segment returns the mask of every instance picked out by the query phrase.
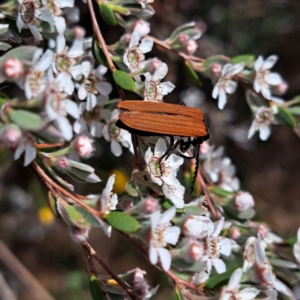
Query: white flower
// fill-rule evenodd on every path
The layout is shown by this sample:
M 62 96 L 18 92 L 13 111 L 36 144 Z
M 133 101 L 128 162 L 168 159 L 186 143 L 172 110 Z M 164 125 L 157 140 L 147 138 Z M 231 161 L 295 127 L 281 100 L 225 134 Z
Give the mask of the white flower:
M 116 209 L 116 205 L 118 204 L 118 198 L 117 194 L 113 193 L 112 191 L 115 180 L 115 174 L 114 174 L 110 176 L 100 198 L 100 209 L 101 213 L 105 214 L 109 214 L 110 212 L 111 211 Z
M 48 16 L 47 20 L 43 20 L 45 21 L 56 26 L 57 32 L 60 34 L 64 34 L 64 33 L 66 29 L 66 24 L 65 19 L 61 16 L 62 14 L 62 8 L 67 8 L 65 7 L 72 8 L 74 5 L 74 0 L 52 0 L 50 1 L 46 0 L 42 0 L 44 7 L 40 10 L 42 11 L 46 9 L 50 11 L 50 15 L 48 12 Z
M 172 153 L 167 159 L 165 157 L 160 163 L 160 159 L 167 150 L 165 139 L 159 138 L 155 146 L 154 153 L 152 153 L 150 146 L 145 153 L 145 159 L 147 166 L 147 170 L 151 177 L 152 181 L 162 187 L 163 192 L 166 197 L 172 201 L 177 208 L 182 208 L 184 205 L 183 195 L 184 196 L 185 189 L 180 183 L 176 177 L 179 166 L 183 164 L 183 158 L 178 156 Z
M 74 90 L 74 84 L 71 78 L 71 74 L 75 80 L 80 80 L 83 74 L 86 78 L 90 71 L 90 65 L 88 62 L 84 62 L 80 65 L 77 65 L 77 59 L 84 53 L 82 40 L 76 40 L 70 49 L 67 48 L 65 39 L 63 35 L 58 35 L 56 41 L 56 53 L 53 58 L 53 69 L 54 73 L 58 75 L 59 79 L 58 83 L 62 90 L 71 95 Z
M 206 261 L 208 273 L 210 273 L 212 266 L 214 266 L 218 274 L 222 273 L 226 271 L 226 266 L 224 262 L 219 258 L 221 254 L 228 256 L 231 254 L 231 244 L 230 239 L 223 237 L 219 236 L 220 233 L 223 227 L 224 221 L 224 216 L 219 221 L 215 223 L 215 227 L 209 232 L 205 242 L 206 244 L 207 252 L 205 256 L 203 256 L 202 261 Z
M 208 218 L 203 216 L 191 215 L 185 221 L 183 225 L 183 232 L 185 236 L 191 237 L 197 239 L 201 239 L 205 238 L 208 234 L 210 232 L 214 229 L 214 225 L 212 221 Z
M 56 82 L 53 78 L 52 71 L 48 72 L 48 88 L 49 92 L 46 92 L 45 110 L 48 117 L 49 121 L 53 121 L 55 125 L 59 128 L 63 138 L 67 141 L 71 140 L 73 136 L 73 131 L 72 126 L 69 121 L 67 117 L 68 114 L 72 116 L 73 118 L 78 119 L 79 117 L 79 112 L 78 105 L 73 101 L 69 99 L 66 99 L 66 94 L 59 91 Z
M 254 135 L 255 131 L 259 131 L 259 135 L 260 139 L 264 141 L 268 139 L 271 133 L 270 124 L 274 122 L 275 121 L 274 116 L 277 112 L 277 107 L 273 106 L 269 108 L 261 106 L 257 110 L 255 114 L 255 117 L 250 128 L 249 127 L 248 138 L 249 139 Z
M 252 196 L 252 195 L 247 192 L 238 192 L 236 195 L 234 202 L 236 208 L 240 211 L 244 211 L 254 206 L 254 200 Z
M 133 147 L 131 139 L 131 134 L 127 131 L 116 126 L 116 122 L 118 119 L 119 112 L 117 108 L 112 112 L 110 121 L 103 128 L 103 134 L 104 138 L 108 141 L 111 141 L 110 147 L 112 152 L 115 156 L 120 156 L 122 153 L 122 149 L 121 145 L 124 147 L 129 148 L 129 151 L 133 153 Z
M 81 115 L 80 119 L 79 119 L 74 122 L 73 129 L 75 133 L 79 134 L 83 133 L 89 129 L 90 134 L 94 137 L 101 137 L 103 128 L 101 121 L 103 119 L 108 119 L 110 116 L 110 111 L 106 109 L 103 109 L 103 105 L 105 104 L 109 97 L 105 96 L 101 96 L 97 97 L 97 104 L 92 110 L 88 111 L 86 108 L 87 104 L 82 102 L 79 106 L 80 114 Z
M 106 67 L 101 65 L 94 71 L 93 72 L 92 66 L 89 62 L 89 66 L 90 70 L 88 73 L 89 75 L 85 78 L 84 78 L 83 82 L 79 88 L 78 91 L 78 98 L 81 100 L 87 99 L 87 104 L 86 109 L 89 111 L 93 109 L 97 104 L 97 96 L 107 96 L 111 93 L 112 89 L 112 87 L 110 83 L 104 81 L 103 76 L 107 71 Z
M 176 212 L 176 208 L 173 206 L 162 214 L 157 211 L 150 215 L 151 225 L 151 232 L 149 244 L 149 259 L 152 264 L 156 264 L 159 256 L 161 263 L 164 270 L 169 270 L 171 265 L 171 255 L 165 247 L 169 244 L 174 245 L 177 243 L 180 233 L 180 228 L 177 226 L 171 226 L 170 220 L 175 216 Z
M 257 279 L 261 285 L 267 286 L 268 288 L 275 289 L 279 292 L 280 292 L 288 296 L 291 296 L 291 294 L 287 287 L 280 281 L 278 280 L 273 272 L 272 267 L 269 262 L 266 256 L 264 247 L 263 242 L 260 237 L 260 235 L 259 234 L 254 245 L 255 253 L 256 265 Z
M 27 99 L 30 99 L 39 95 L 45 90 L 47 81 L 45 74 L 46 70 L 50 67 L 53 58 L 53 54 L 51 50 L 47 49 L 45 53 L 42 56 L 43 50 L 39 47 L 35 52 L 32 59 L 31 64 L 31 69 L 27 70 L 25 78 L 24 87 L 25 94 Z
M 214 146 L 210 146 L 206 154 L 199 156 L 205 160 L 203 165 L 205 170 L 213 182 L 218 184 L 218 186 L 226 190 L 231 191 L 235 191 L 239 190 L 240 184 L 238 178 L 234 176 L 236 171 L 235 167 L 232 163 L 230 158 L 226 157 L 222 158 L 223 152 L 223 148 L 219 148 L 214 151 Z
M 144 53 L 150 52 L 152 50 L 153 44 L 153 40 L 149 38 L 143 38 L 139 46 L 139 44 L 140 36 L 138 32 L 134 31 L 131 36 L 130 40 L 129 47 L 125 52 L 123 56 L 123 60 L 128 69 L 133 72 L 136 71 L 143 69 L 146 63 Z
M 226 93 L 230 94 L 234 93 L 237 87 L 237 83 L 235 81 L 231 80 L 233 76 L 234 76 L 242 71 L 244 67 L 244 63 L 240 63 L 235 65 L 229 63 L 225 65 L 224 66 L 222 70 L 221 76 L 215 86 L 212 93 L 212 97 L 219 100 L 218 105 L 219 109 L 223 109 L 227 101 Z
M 259 290 L 253 287 L 247 287 L 241 290 L 238 289 L 240 289 L 240 285 L 239 285 L 243 272 L 241 268 L 239 268 L 234 271 L 231 276 L 228 285 L 222 289 L 222 292 L 219 298 L 219 300 L 228 300 L 233 299 L 250 300 L 255 299 L 255 298 L 260 292 Z
M 274 66 L 278 59 L 278 56 L 274 55 L 268 57 L 264 62 L 263 56 L 259 56 L 257 60 L 255 62 L 254 67 L 256 71 L 256 77 L 254 81 L 254 90 L 259 93 L 260 91 L 266 99 L 271 99 L 271 93 L 269 85 L 273 85 L 274 86 L 278 85 L 284 81 L 278 73 L 270 73 L 269 69 L 270 69 Z
M 145 78 L 144 99 L 144 100 L 149 101 L 153 101 L 157 102 L 162 101 L 163 97 L 172 91 L 175 87 L 171 82 L 166 82 L 160 83 L 161 79 L 165 77 L 168 71 L 168 67 L 165 63 L 161 63 L 161 64 L 156 70 L 152 76 L 149 72 L 148 72 L 144 74 Z
M 16 150 L 15 149 L 14 158 L 15 160 L 19 159 L 23 152 L 25 152 L 24 165 L 25 166 L 27 166 L 35 159 L 36 155 L 36 149 L 34 145 L 34 143 L 31 137 L 27 136 L 22 136 L 24 137 L 21 137 L 19 144 Z
M 300 228 L 298 228 L 297 235 L 297 242 L 294 244 L 293 249 L 293 253 L 298 262 L 300 262 Z
M 37 26 L 43 18 L 47 15 L 47 10 L 42 13 L 40 9 L 39 10 L 40 5 L 39 1 L 35 0 L 18 0 L 19 6 L 17 20 L 16 24 L 18 28 L 18 29 L 20 33 L 23 27 L 24 29 L 24 27 L 29 29 L 36 39 L 41 40 L 43 39 L 41 35 Z

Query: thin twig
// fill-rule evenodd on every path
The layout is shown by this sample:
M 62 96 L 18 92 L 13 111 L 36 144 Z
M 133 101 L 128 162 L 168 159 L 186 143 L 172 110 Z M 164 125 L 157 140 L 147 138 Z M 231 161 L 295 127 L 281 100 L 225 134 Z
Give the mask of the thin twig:
M 201 169 L 199 169 L 197 176 L 197 178 L 199 181 L 201 185 L 203 190 L 206 197 L 207 205 L 212 214 L 212 215 L 215 220 L 219 219 L 219 215 L 216 211 L 210 199 L 208 190 L 204 180 L 201 173 Z
M 11 252 L 0 239 L 0 259 L 13 274 L 31 291 L 33 299 L 46 300 L 55 300 L 45 289 L 21 263 Z
M 85 243 L 82 243 L 83 248 L 98 262 L 105 270 L 120 286 L 132 299 L 137 300 L 139 299 L 126 284 L 124 281 L 119 278 L 119 276 L 114 273 L 102 259 L 91 246 L 88 242 L 83 242 Z
M 102 214 L 98 211 L 89 206 L 80 200 L 78 198 L 75 194 L 66 190 L 58 184 L 51 179 L 41 168 L 37 163 L 33 162 L 30 165 L 30 167 L 38 177 L 43 184 L 44 184 L 46 188 L 52 192 L 57 194 L 57 192 L 71 199 L 78 204 L 94 215 L 101 217 L 102 217 Z
M 187 55 L 184 53 L 174 49 L 167 43 L 164 41 L 162 41 L 152 36 L 148 35 L 146 36 L 151 39 L 152 39 L 155 44 L 164 49 L 174 53 L 181 57 L 185 60 L 189 60 L 202 62 L 206 61 L 204 59 L 193 56 Z
M 0 298 L 6 300 L 17 300 L 16 296 L 14 294 L 5 280 L 1 273 L 0 274 Z
M 96 18 L 95 13 L 93 6 L 92 0 L 87 0 L 87 2 L 91 17 L 94 30 L 97 37 L 99 43 L 101 47 L 103 52 L 106 57 L 110 69 L 113 73 L 116 69 L 116 67 L 115 67 L 113 62 L 111 59 L 110 55 L 106 46 L 106 44 L 102 35 Z

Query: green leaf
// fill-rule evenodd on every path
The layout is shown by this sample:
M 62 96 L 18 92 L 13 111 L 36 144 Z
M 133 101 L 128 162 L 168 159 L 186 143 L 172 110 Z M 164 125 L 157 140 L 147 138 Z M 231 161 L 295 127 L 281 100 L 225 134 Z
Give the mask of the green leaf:
M 294 245 L 297 241 L 297 236 L 294 236 L 289 238 L 285 241 L 290 245 Z
M 128 182 L 125 187 L 125 189 L 128 194 L 133 197 L 138 197 L 138 195 L 139 195 L 135 185 L 133 182 Z
M 271 258 L 269 258 L 269 262 L 270 262 L 272 266 L 274 266 L 282 268 L 294 269 L 298 269 L 298 265 L 295 263 L 294 262 L 281 259 Z
M 103 294 L 98 280 L 96 276 L 94 275 L 93 274 L 90 278 L 89 285 L 91 295 L 93 299 L 94 300 L 102 300 L 103 298 Z
M 94 173 L 92 172 L 88 172 L 72 167 L 70 167 L 66 172 L 67 174 L 75 179 L 80 180 L 78 181 L 84 180 L 82 181 L 87 182 L 96 183 L 101 181 L 99 177 Z
M 231 59 L 232 63 L 234 64 L 243 63 L 241 62 L 245 63 L 246 66 L 248 66 L 254 61 L 255 57 L 254 55 L 238 55 L 240 56 L 236 56 Z
M 184 206 L 184 211 L 189 214 L 198 215 L 202 215 L 207 212 L 207 210 L 203 208 L 196 206 Z
M 126 8 L 118 5 L 108 4 L 107 4 L 110 8 L 112 10 L 115 12 L 125 15 L 129 15 L 130 13 L 129 9 Z
M 210 289 L 214 289 L 222 286 L 226 284 L 228 281 L 231 275 L 234 271 L 235 270 L 231 270 L 226 272 L 225 272 L 221 274 L 218 274 L 209 278 L 205 283 L 205 286 Z
M 57 210 L 56 204 L 56 200 L 55 198 L 49 190 L 48 195 L 48 199 L 50 206 L 50 207 L 52 211 L 55 216 L 58 216 L 59 214 Z
M 98 6 L 100 6 L 100 12 L 103 19 L 107 24 L 111 26 L 115 26 L 117 25 L 117 21 L 116 17 L 114 13 L 111 9 L 107 4 L 102 3 Z
M 228 57 L 221 55 L 215 55 L 217 56 L 213 56 L 207 59 L 203 62 L 203 66 L 205 69 L 209 69 L 210 68 L 212 64 L 217 63 L 221 64 L 222 65 L 223 65 L 230 62 L 230 59 Z
M 155 11 L 154 10 L 151 6 L 146 4 L 145 7 L 146 8 L 142 8 L 140 4 L 124 4 L 123 7 L 127 8 L 130 12 L 130 14 L 137 17 L 141 19 L 146 19 L 150 18 L 154 15 Z
M 172 34 L 170 36 L 168 40 L 175 40 L 178 36 L 180 34 L 184 32 L 189 29 L 194 28 L 195 24 L 195 22 L 193 21 L 189 23 L 187 23 L 181 26 L 174 30 Z
M 238 218 L 241 219 L 249 219 L 253 218 L 255 214 L 255 210 L 251 208 L 250 208 L 246 210 L 238 213 Z
M 96 39 L 96 37 L 94 37 L 92 41 L 92 53 L 95 59 L 98 63 L 103 65 L 107 67 L 108 67 L 107 59 L 106 58 L 102 49 L 98 43 Z
M 133 91 L 135 88 L 135 83 L 133 79 L 131 78 L 129 74 L 123 71 L 117 70 L 113 72 L 113 77 L 116 83 L 117 84 L 122 88 L 129 91 Z
M 190 63 L 186 59 L 185 64 L 185 68 L 189 76 L 190 76 L 194 83 L 201 87 L 203 86 L 203 85 L 195 71 L 193 69 Z
M 211 186 L 210 191 L 216 195 L 223 197 L 233 196 L 235 194 L 234 192 L 230 192 L 221 188 L 217 187 L 212 187 Z
M 128 233 L 132 233 L 137 231 L 140 227 L 140 225 L 138 221 L 133 217 L 129 215 L 122 212 L 111 212 L 107 217 L 106 219 L 109 224 L 114 228 L 120 231 Z
M 287 108 L 287 111 L 291 114 L 296 115 L 300 115 L 300 106 L 294 106 L 296 107 L 291 107 Z
M 285 109 L 281 107 L 276 107 L 278 108 L 278 112 L 275 115 L 275 119 L 282 125 L 290 128 L 294 128 L 296 123 L 294 117 Z
M 21 127 L 22 128 L 26 130 L 36 130 L 40 129 L 43 125 L 42 117 L 37 114 L 24 110 L 16 110 L 10 109 L 10 111 L 8 112 L 10 120 Z
M 95 216 L 89 212 L 84 208 L 80 206 L 74 206 L 77 212 L 81 214 L 81 216 L 92 226 L 90 227 L 96 228 L 101 226 L 101 225 L 98 220 L 98 217 Z
M 80 228 L 84 227 L 85 228 L 89 228 L 90 226 L 89 222 L 85 219 L 83 215 L 77 211 L 77 207 L 75 206 L 66 204 L 64 207 L 66 214 L 67 218 L 67 222 Z

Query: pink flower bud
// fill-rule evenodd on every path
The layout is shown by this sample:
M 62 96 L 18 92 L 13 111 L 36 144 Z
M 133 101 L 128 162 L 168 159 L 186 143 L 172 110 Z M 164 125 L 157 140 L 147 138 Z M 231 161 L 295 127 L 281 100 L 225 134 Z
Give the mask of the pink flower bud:
M 18 78 L 22 75 L 23 71 L 23 65 L 21 61 L 19 59 L 15 58 L 9 58 L 4 62 L 3 67 L 3 72 L 7 79 L 14 80 Z
M 218 63 L 213 63 L 211 66 L 211 71 L 214 76 L 220 76 L 222 70 L 222 66 Z
M 288 84 L 286 82 L 282 81 L 281 83 L 276 86 L 275 85 L 274 92 L 274 93 L 278 95 L 282 95 L 286 93 L 284 92 L 286 92 L 288 88 Z
M 15 147 L 18 145 L 22 134 L 19 128 L 15 126 L 7 126 L 3 132 L 1 139 L 6 147 Z
M 234 239 L 238 239 L 241 235 L 241 233 L 239 229 L 237 228 L 231 228 L 230 233 L 231 238 Z
M 270 230 L 265 224 L 260 224 L 257 228 L 257 233 L 260 234 L 260 235 L 262 239 L 266 238 Z
M 83 158 L 87 158 L 91 156 L 94 150 L 92 143 L 93 143 L 93 140 L 85 136 L 78 136 L 73 143 L 73 146 L 75 151 L 79 156 Z
M 185 45 L 186 44 L 188 40 L 188 36 L 187 35 L 182 33 L 182 35 L 181 33 L 178 37 L 178 41 L 183 45 Z
M 86 33 L 85 29 L 79 26 L 76 26 L 74 29 L 74 34 L 76 38 L 82 38 L 84 37 Z
M 132 25 L 132 31 L 137 31 L 139 34 L 141 38 L 147 35 L 150 31 L 150 24 L 147 22 L 143 20 L 139 19 L 140 20 L 136 20 Z
M 147 63 L 147 67 L 148 73 L 149 71 L 152 75 L 162 64 L 161 60 L 157 59 L 158 58 L 153 58 L 153 60 L 152 58 L 148 64 Z
M 186 43 L 185 48 L 186 52 L 189 54 L 193 54 L 196 50 L 198 46 L 196 42 L 194 40 L 190 40 Z
M 70 235 L 72 239 L 76 242 L 81 243 L 86 242 L 89 236 L 89 229 L 85 228 L 80 228 L 76 226 L 72 226 L 70 229 Z
M 234 202 L 234 204 L 238 211 L 244 211 L 254 206 L 254 200 L 252 196 L 252 195 L 247 192 L 238 192 L 236 195 Z
M 157 200 L 151 197 L 148 197 L 142 201 L 141 204 L 141 212 L 147 215 L 150 214 L 151 214 L 159 209 L 159 204 Z
M 188 245 L 184 256 L 186 261 L 191 262 L 196 262 L 200 260 L 203 256 L 205 252 L 204 244 L 196 241 L 193 241 L 188 244 Z
M 203 154 L 207 154 L 210 148 L 210 147 L 209 143 L 205 141 L 206 142 L 203 142 L 200 146 L 200 153 Z
M 59 157 L 56 161 L 56 166 L 59 170 L 64 171 L 68 169 L 69 167 L 69 160 L 65 157 Z
M 131 34 L 126 34 L 122 36 L 121 41 L 127 45 L 128 44 L 129 44 L 131 38 Z

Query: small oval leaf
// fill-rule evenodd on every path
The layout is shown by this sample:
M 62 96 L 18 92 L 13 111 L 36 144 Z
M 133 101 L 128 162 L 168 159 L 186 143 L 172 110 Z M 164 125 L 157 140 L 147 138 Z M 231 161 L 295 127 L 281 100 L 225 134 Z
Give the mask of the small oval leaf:
M 130 196 L 134 197 L 138 197 L 138 195 L 139 195 L 135 185 L 133 182 L 128 182 L 125 187 L 126 191 Z
M 241 219 L 249 219 L 253 218 L 255 214 L 255 209 L 254 211 L 251 207 L 250 209 L 248 209 L 244 211 L 238 213 L 238 218 Z
M 55 198 L 49 190 L 48 195 L 48 200 L 50 207 L 52 211 L 55 216 L 58 216 L 59 214 L 57 210 L 56 204 L 56 200 Z
M 202 83 L 199 78 L 195 71 L 193 70 L 192 66 L 189 62 L 189 61 L 186 60 L 185 63 L 185 68 L 188 74 L 191 78 L 194 83 L 201 87 L 203 86 Z
M 140 4 L 124 4 L 123 7 L 125 7 L 129 10 L 131 15 L 135 16 L 141 19 L 146 19 L 151 18 L 154 14 L 155 13 L 154 9 L 150 6 L 146 4 L 144 8 L 142 8 Z
M 93 299 L 94 300 L 102 300 L 103 298 L 103 294 L 98 280 L 96 276 L 94 275 L 93 274 L 90 278 L 89 285 L 91 295 Z
M 240 56 L 236 56 L 231 59 L 232 63 L 235 64 L 241 63 L 245 63 L 245 66 L 248 66 L 249 65 L 254 61 L 255 57 L 254 55 L 238 55 Z
M 28 130 L 35 130 L 39 129 L 43 126 L 43 122 L 41 117 L 37 114 L 24 110 L 15 110 L 11 109 L 8 113 L 11 121 L 18 125 L 22 128 Z
M 94 37 L 92 41 L 92 53 L 95 59 L 98 63 L 103 65 L 107 67 L 108 67 L 108 64 L 106 58 L 102 49 L 99 45 L 95 37 Z
M 103 19 L 107 24 L 111 26 L 115 26 L 117 25 L 117 21 L 116 17 L 114 13 L 111 9 L 107 4 L 102 3 L 98 6 L 100 6 L 100 12 Z
M 133 91 L 135 88 L 135 83 L 133 79 L 131 78 L 129 74 L 123 71 L 117 70 L 113 72 L 113 77 L 116 83 L 117 84 L 122 88 L 129 91 Z
M 295 124 L 295 120 L 291 114 L 285 109 L 281 107 L 277 107 L 278 109 L 277 113 L 275 115 L 276 120 L 282 125 L 290 128 L 294 128 L 296 123 Z
M 133 217 L 129 215 L 122 212 L 111 212 L 107 217 L 106 219 L 109 224 L 114 228 L 120 231 L 128 233 L 132 233 L 137 231 L 140 227 L 140 225 L 138 221 Z
M 195 206 L 190 206 L 186 205 L 188 206 L 184 206 L 184 212 L 188 213 L 186 214 L 198 215 L 202 215 L 206 213 L 207 211 L 208 210 L 203 207 Z
M 210 191 L 213 193 L 218 196 L 225 197 L 232 196 L 235 194 L 232 192 L 230 192 L 221 188 L 217 187 L 212 187 L 211 186 Z
M 230 277 L 234 270 L 231 270 L 211 277 L 205 282 L 205 286 L 210 289 L 213 289 L 222 286 L 227 283 Z

